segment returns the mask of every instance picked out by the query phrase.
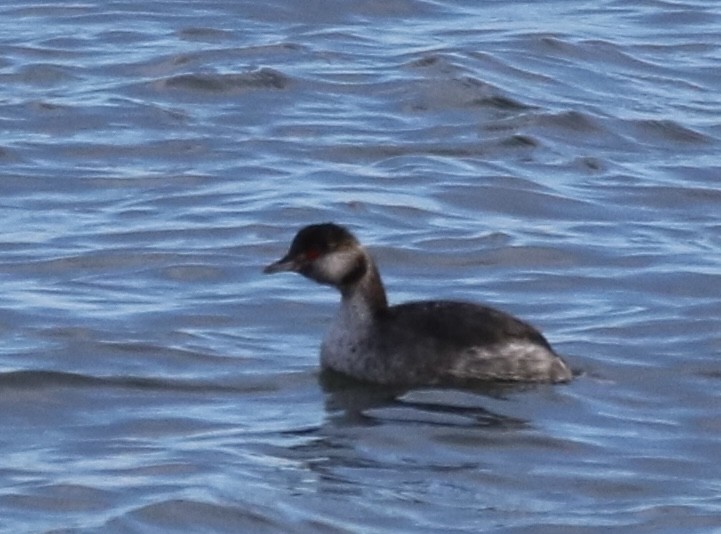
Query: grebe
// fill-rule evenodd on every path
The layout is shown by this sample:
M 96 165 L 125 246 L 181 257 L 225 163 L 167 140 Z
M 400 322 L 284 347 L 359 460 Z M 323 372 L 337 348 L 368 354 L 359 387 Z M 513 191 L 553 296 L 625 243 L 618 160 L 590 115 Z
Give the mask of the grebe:
M 566 363 L 553 350 L 541 333 L 528 324 L 504 312 L 483 305 L 454 301 L 425 301 L 389 306 L 379 272 L 371 256 L 345 227 L 331 223 L 306 226 L 298 232 L 285 256 L 265 268 L 264 273 L 296 272 L 316 282 L 337 288 L 341 294 L 341 306 L 333 324 L 321 345 L 321 366 L 363 381 L 395 386 L 448 385 L 478 381 L 552 382 L 568 382 L 574 377 Z

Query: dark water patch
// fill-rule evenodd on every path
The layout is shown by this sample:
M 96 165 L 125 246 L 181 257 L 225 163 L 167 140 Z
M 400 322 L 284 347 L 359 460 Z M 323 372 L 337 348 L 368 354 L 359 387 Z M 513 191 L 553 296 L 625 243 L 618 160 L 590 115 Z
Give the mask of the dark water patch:
M 507 113 L 515 113 L 529 109 L 529 106 L 514 98 L 505 94 L 497 88 L 481 80 L 468 76 L 459 78 L 452 76 L 440 76 L 416 83 L 418 84 L 414 95 L 403 94 L 404 106 L 415 111 L 434 112 L 451 109 L 476 108 L 486 109 Z
M 406 426 L 421 425 L 437 425 L 446 429 L 453 426 L 477 426 L 500 429 L 519 429 L 528 426 L 528 421 L 518 418 L 498 414 L 481 407 L 461 407 L 425 402 L 414 402 L 406 400 L 395 405 L 368 410 L 364 413 L 374 420 L 386 424 L 398 424 Z
M 657 2 L 657 5 L 663 6 L 663 10 L 651 9 L 651 4 L 635 16 L 639 23 L 647 25 L 651 27 L 660 27 L 691 26 L 696 32 L 699 27 L 706 26 L 710 26 L 715 27 L 721 16 L 715 11 L 702 3 L 699 2 L 688 5 L 680 2 Z
M 169 252 L 162 252 L 130 253 L 126 250 L 117 249 L 68 255 L 64 255 L 51 258 L 29 260 L 25 258 L 13 264 L 6 264 L 3 268 L 7 271 L 14 271 L 26 274 L 41 275 L 65 275 L 77 280 L 83 277 L 99 272 L 107 272 L 109 268 L 118 272 L 148 269 L 154 267 L 164 267 L 176 254 Z
M 157 392 L 206 394 L 219 393 L 244 393 L 266 391 L 272 391 L 275 387 L 259 383 L 255 384 L 243 382 L 236 385 L 229 384 L 225 385 L 219 383 L 147 377 L 148 376 L 95 376 L 78 373 L 43 370 L 30 370 L 26 371 L 12 371 L 0 373 L 0 387 L 17 390 L 58 389 L 71 389 L 75 390 L 79 388 L 140 390 L 153 391 Z
M 481 106 L 487 106 L 506 111 L 515 111 L 526 110 L 531 107 L 516 100 L 510 97 L 501 95 L 498 95 L 487 98 L 474 100 L 474 104 Z
M 671 145 L 678 143 L 683 143 L 703 145 L 707 145 L 713 142 L 711 138 L 700 132 L 669 119 L 670 120 L 640 120 L 632 122 L 631 126 L 636 133 L 640 142 L 656 142 L 667 143 Z
M 35 100 L 27 103 L 27 108 L 34 112 L 42 114 L 43 113 L 59 113 L 57 114 L 75 112 L 79 110 L 70 110 L 69 106 L 61 105 L 56 103 L 40 100 Z
M 535 122 L 542 126 L 548 126 L 554 128 L 558 128 L 574 132 L 582 133 L 588 135 L 597 135 L 606 129 L 590 114 L 579 111 L 567 111 L 559 113 L 540 115 L 535 117 Z
M 539 141 L 528 135 L 517 134 L 510 137 L 498 141 L 498 146 L 504 148 L 535 148 L 540 145 Z
M 671 177 L 672 182 L 681 181 L 692 186 L 697 186 L 701 185 L 713 188 L 717 183 L 718 176 L 721 176 L 721 167 L 711 160 L 708 164 L 701 166 L 691 166 L 683 162 L 671 163 L 658 167 L 664 174 Z
M 4 7 L 2 11 L 9 16 L 24 17 L 57 17 L 72 16 L 86 13 L 90 11 L 90 6 L 80 5 L 36 5 L 26 6 L 28 5 L 16 6 L 13 5 Z
M 507 181 L 502 177 L 491 177 L 486 183 L 458 185 L 447 187 L 438 194 L 439 198 L 451 205 L 478 213 L 495 213 L 522 214 L 536 218 L 547 217 L 582 220 L 588 217 L 588 213 L 594 204 L 586 201 L 573 199 L 561 194 L 555 194 L 551 191 L 542 191 L 520 186 L 512 181 Z
M 278 70 L 270 67 L 253 67 L 257 60 L 270 65 L 280 65 L 293 58 L 299 59 L 306 50 L 305 46 L 292 42 L 274 40 L 270 43 L 241 46 L 188 48 L 184 47 L 180 51 L 159 56 L 153 56 L 149 59 L 142 57 L 136 61 L 120 62 L 108 67 L 119 75 L 134 78 L 138 77 L 155 79 L 154 88 L 177 85 L 182 87 L 198 85 L 211 91 L 229 87 L 237 89 L 288 84 L 289 78 Z M 251 62 L 244 72 L 237 72 L 239 63 Z M 223 65 L 221 70 L 208 72 L 207 65 Z
M 703 219 L 717 212 L 721 203 L 721 191 L 715 188 L 697 187 L 680 187 L 648 184 L 641 187 L 617 187 L 617 200 L 620 204 L 634 207 L 641 210 L 656 209 L 679 210 L 687 213 L 688 217 Z
M 427 68 L 431 67 L 436 68 L 440 65 L 441 66 L 446 65 L 446 70 L 451 66 L 444 59 L 442 56 L 435 54 L 432 55 L 427 55 L 418 59 L 413 60 L 408 64 L 412 67 L 419 68 Z
M 619 153 L 628 152 L 628 134 L 616 126 L 615 121 L 599 117 L 590 112 L 577 110 L 567 110 L 556 112 L 541 110 L 534 110 L 523 114 L 488 123 L 481 125 L 485 134 L 494 135 L 501 133 L 508 133 L 512 139 L 528 140 L 539 146 L 545 144 L 548 151 L 553 151 L 579 161 L 586 157 L 588 161 L 601 160 L 597 155 L 601 148 L 614 147 Z M 569 151 L 569 143 L 574 145 Z M 557 158 L 552 162 L 557 165 Z
M 17 163 L 20 159 L 16 151 L 7 147 L 0 146 L 0 160 L 6 162 L 10 162 Z
M 286 89 L 291 80 L 281 72 L 268 68 L 263 68 L 253 72 L 240 74 L 187 74 L 179 75 L 155 82 L 154 85 L 161 90 L 165 88 L 185 90 L 195 92 L 213 92 L 231 94 L 253 90 L 261 90 L 265 89 L 276 90 Z
M 326 393 L 326 410 L 340 413 L 337 421 L 341 424 L 429 426 L 437 425 L 444 428 L 459 426 L 486 427 L 502 430 L 525 428 L 529 422 L 515 417 L 494 412 L 484 407 L 484 400 L 491 398 L 502 399 L 530 388 L 516 385 L 473 383 L 459 384 L 459 390 L 436 389 L 413 391 L 381 387 L 360 383 L 330 372 L 321 374 L 321 383 Z
M 457 254 L 457 260 L 468 260 L 473 251 L 484 251 L 498 247 L 510 246 L 512 242 L 511 235 L 500 231 L 477 236 L 450 236 L 446 238 L 440 238 L 432 236 L 428 237 L 422 236 L 414 240 L 411 245 L 421 255 L 431 251 L 438 253 Z M 405 252 L 390 250 L 388 256 L 398 261 L 404 261 L 408 263 L 420 259 L 415 257 L 407 257 L 411 246 L 404 247 Z
M 190 41 L 211 42 L 229 41 L 233 38 L 233 33 L 227 30 L 209 27 L 190 27 L 179 30 L 177 33 L 179 37 Z
M 63 152 L 66 157 L 90 161 L 103 161 L 109 158 L 127 158 L 132 159 L 173 157 L 177 159 L 190 158 L 195 158 L 200 155 L 208 152 L 208 146 L 205 140 L 200 138 L 188 139 L 176 139 L 162 140 L 132 144 L 87 142 L 83 143 L 69 143 L 63 147 Z
M 69 81 L 78 81 L 85 78 L 71 76 L 68 72 L 81 70 L 75 65 L 82 53 L 76 50 L 47 47 L 34 43 L 32 44 L 21 44 L 11 47 L 12 57 L 16 59 L 10 64 L 16 67 L 19 73 L 27 72 L 32 75 L 35 68 L 39 68 L 39 74 L 49 73 L 52 82 L 55 73 L 60 78 L 65 78 Z M 13 73 L 7 75 L 10 80 L 17 81 L 17 76 Z M 12 83 L 9 87 L 16 87 Z
M 503 94 L 502 90 L 465 72 L 465 68 L 451 58 L 438 54 L 433 54 L 409 61 L 409 67 L 416 69 L 421 69 L 426 79 L 431 80 L 425 87 L 425 93 L 440 91 L 445 95 L 450 88 L 456 87 L 458 101 L 458 106 L 465 107 L 494 108 L 507 111 L 519 111 L 531 109 L 532 107 L 509 95 Z M 429 105 L 420 103 L 415 106 L 420 110 L 429 110 Z M 438 101 L 435 97 L 433 100 Z
M 152 529 L 185 531 L 199 529 L 205 531 L 210 530 L 220 532 L 239 530 L 268 531 L 284 530 L 283 521 L 271 518 L 270 510 L 254 507 L 241 507 L 231 502 L 217 503 L 189 498 L 171 499 L 152 503 L 125 513 L 123 517 L 111 521 L 103 527 L 122 530 Z M 273 508 L 277 514 L 277 508 Z
M 8 81 L 22 83 L 42 87 L 55 87 L 76 80 L 76 75 L 69 69 L 52 64 L 47 64 L 38 63 L 22 67 L 13 74 Z
M 121 45 L 138 44 L 146 42 L 150 39 L 148 34 L 138 29 L 127 28 L 123 29 L 111 28 L 113 29 L 101 29 L 97 34 L 97 38 L 103 42 L 106 42 L 110 44 L 123 44 Z
M 223 278 L 223 271 L 219 269 L 210 267 L 203 264 L 188 264 L 184 265 L 175 265 L 162 269 L 161 273 L 163 278 L 168 280 L 182 283 L 205 282 L 216 280 Z
M 26 513 L 41 510 L 60 515 L 66 513 L 96 513 L 102 511 L 111 501 L 114 496 L 112 492 L 89 486 L 69 484 L 47 485 L 35 491 L 23 494 L 7 495 L 0 497 L 0 508 L 10 507 L 22 510 Z
M 355 144 L 343 145 L 339 144 L 324 151 L 326 156 L 331 159 L 344 160 L 351 158 L 361 158 L 367 160 L 375 160 L 379 158 L 394 158 L 406 156 L 415 156 L 424 155 L 434 157 L 461 157 L 480 156 L 484 154 L 484 147 L 479 143 L 468 143 L 464 146 L 456 143 L 452 145 L 418 143 L 420 144 L 406 145 L 398 144 L 394 146 L 385 145 L 370 146 L 366 145 L 360 146 Z

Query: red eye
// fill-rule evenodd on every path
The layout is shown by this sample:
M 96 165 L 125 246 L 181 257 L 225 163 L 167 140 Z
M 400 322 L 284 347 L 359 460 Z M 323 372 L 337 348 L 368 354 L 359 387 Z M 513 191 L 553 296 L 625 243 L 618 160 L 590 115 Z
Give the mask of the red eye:
M 320 256 L 320 251 L 316 248 L 310 248 L 312 249 L 308 249 L 305 253 L 305 258 L 310 261 L 314 261 L 315 260 Z

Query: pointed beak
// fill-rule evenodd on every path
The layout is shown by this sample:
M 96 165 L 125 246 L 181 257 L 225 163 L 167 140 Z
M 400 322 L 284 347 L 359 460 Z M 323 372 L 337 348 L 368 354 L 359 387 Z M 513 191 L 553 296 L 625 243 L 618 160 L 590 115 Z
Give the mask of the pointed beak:
M 271 274 L 281 272 L 296 271 L 298 267 L 298 264 L 295 259 L 291 258 L 287 255 L 279 260 L 266 266 L 263 270 L 263 274 Z

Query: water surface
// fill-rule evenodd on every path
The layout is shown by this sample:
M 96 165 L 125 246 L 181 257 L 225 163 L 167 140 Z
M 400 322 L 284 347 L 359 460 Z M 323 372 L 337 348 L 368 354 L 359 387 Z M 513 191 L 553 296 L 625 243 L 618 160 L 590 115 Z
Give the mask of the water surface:
M 706 2 L 453 2 L 403 0 L 354 2 L 125 2 L 5 2 L 0 9 L 0 213 L 2 224 L 0 344 L 0 529 L 10 532 L 84 531 L 109 532 L 419 532 L 710 531 L 721 527 L 720 411 L 721 349 L 721 125 L 721 8 Z M 570 386 L 392 392 L 318 377 L 318 346 L 339 299 L 331 290 L 292 276 L 263 277 L 260 268 L 280 256 L 299 226 L 329 220 L 349 225 L 370 248 L 380 264 L 392 302 L 426 298 L 456 298 L 487 302 L 535 323 L 581 374 Z

